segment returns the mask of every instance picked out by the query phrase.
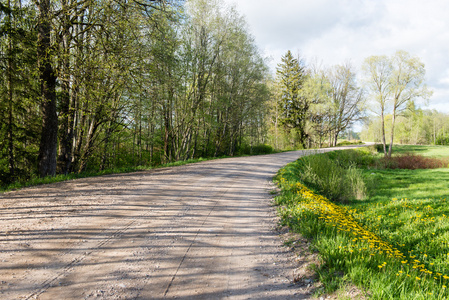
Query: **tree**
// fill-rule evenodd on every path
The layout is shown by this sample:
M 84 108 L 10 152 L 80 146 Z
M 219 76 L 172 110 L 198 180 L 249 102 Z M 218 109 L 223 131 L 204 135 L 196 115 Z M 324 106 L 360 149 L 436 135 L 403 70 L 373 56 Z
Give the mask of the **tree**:
M 42 124 L 41 139 L 39 149 L 39 173 L 41 177 L 49 175 L 56 175 L 56 169 L 57 141 L 58 124 L 56 90 L 56 82 L 57 78 L 53 64 L 53 51 L 51 41 L 52 17 L 53 13 L 51 9 L 51 0 L 40 0 L 35 2 L 39 12 L 37 22 L 38 40 L 37 51 L 39 80 L 40 82 L 40 92 L 42 112 Z
M 366 59 L 363 66 L 366 78 L 367 86 L 371 93 L 371 97 L 377 101 L 381 119 L 382 136 L 382 140 L 384 147 L 384 155 L 391 157 L 394 139 L 396 117 L 401 114 L 408 106 L 413 105 L 413 101 L 418 98 L 428 99 L 432 94 L 424 83 L 425 77 L 425 67 L 418 57 L 411 57 L 406 51 L 397 51 L 392 57 L 382 56 L 372 56 Z M 385 114 L 390 108 L 392 117 L 391 124 L 390 146 L 387 153 L 385 134 Z
M 303 146 L 301 147 L 306 148 L 305 142 L 307 137 L 306 128 L 307 115 L 310 105 L 309 101 L 303 96 L 301 92 L 306 76 L 305 66 L 303 64 L 299 59 L 294 58 L 290 50 L 288 50 L 286 54 L 282 57 L 282 61 L 277 68 L 277 80 L 279 81 L 280 93 L 280 97 L 278 100 L 278 104 L 280 107 L 280 115 L 279 122 L 289 131 L 294 129 L 297 130 L 298 142 Z
M 18 0 L 6 1 L 5 6 L 0 4 L 0 50 L 0 139 L 0 176 L 0 182 L 10 183 L 35 172 L 41 120 L 38 99 L 38 82 L 36 76 L 36 42 L 37 38 L 36 25 L 36 10 Z
M 356 74 L 352 71 L 352 67 L 349 63 L 345 65 L 337 65 L 330 70 L 328 75 L 331 87 L 332 108 L 333 108 L 332 120 L 333 142 L 333 146 L 336 146 L 339 134 L 344 131 L 356 122 L 362 120 L 363 116 L 365 98 L 363 90 L 357 86 L 356 79 Z
M 393 67 L 393 71 L 389 80 L 390 82 L 390 88 L 392 107 L 393 108 L 392 115 L 392 119 L 390 145 L 388 152 L 388 156 L 391 157 L 393 144 L 395 123 L 397 115 L 406 109 L 408 103 L 409 103 L 417 98 L 421 98 L 428 99 L 432 94 L 424 83 L 425 77 L 425 67 L 418 57 L 411 57 L 406 51 L 397 51 L 395 55 L 391 58 Z
M 364 60 L 363 69 L 365 77 L 365 81 L 368 91 L 370 91 L 371 100 L 376 103 L 372 111 L 379 115 L 381 120 L 381 135 L 385 157 L 387 154 L 385 132 L 385 116 L 391 88 L 391 84 L 390 79 L 392 75 L 393 67 L 390 60 L 387 56 L 383 55 L 384 56 L 372 56 Z
M 309 112 L 309 116 L 311 131 L 309 134 L 315 141 L 318 140 L 318 146 L 321 148 L 324 139 L 326 135 L 331 135 L 332 125 L 332 118 L 334 111 L 332 101 L 332 87 L 328 77 L 325 71 L 315 68 L 305 82 L 302 91 L 303 94 L 308 100 L 311 103 Z

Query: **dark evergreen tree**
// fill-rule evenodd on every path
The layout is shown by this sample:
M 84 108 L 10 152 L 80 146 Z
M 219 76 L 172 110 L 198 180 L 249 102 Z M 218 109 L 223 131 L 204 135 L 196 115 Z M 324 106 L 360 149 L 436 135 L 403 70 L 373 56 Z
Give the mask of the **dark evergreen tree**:
M 290 134 L 296 132 L 295 142 L 299 143 L 304 149 L 306 145 L 307 134 L 306 129 L 307 114 L 310 106 L 310 104 L 306 97 L 302 96 L 301 90 L 306 78 L 306 70 L 304 64 L 298 59 L 294 58 L 290 50 L 282 57 L 282 62 L 278 65 L 277 72 L 277 77 L 280 90 L 280 95 L 278 101 L 280 115 L 279 120 L 280 124 L 284 126 L 285 130 Z

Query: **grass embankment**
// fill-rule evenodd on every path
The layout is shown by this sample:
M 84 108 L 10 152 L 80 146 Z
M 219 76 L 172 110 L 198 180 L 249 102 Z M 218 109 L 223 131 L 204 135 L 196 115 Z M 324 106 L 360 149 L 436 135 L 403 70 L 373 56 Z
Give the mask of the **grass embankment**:
M 365 289 L 372 299 L 449 299 L 449 273 L 449 168 L 408 170 L 400 169 L 385 169 L 404 157 L 396 158 L 386 164 L 381 161 L 381 155 L 370 153 L 367 149 L 339 151 L 302 158 L 280 170 L 276 178 L 283 192 L 276 200 L 279 205 L 283 223 L 309 238 L 324 261 L 316 271 L 325 288 L 324 292 L 331 292 L 345 286 L 346 283 L 351 282 Z M 443 153 L 449 154 L 449 147 L 427 147 L 421 154 L 432 153 L 436 156 L 443 157 Z M 425 165 L 421 160 L 416 160 L 416 155 L 405 155 L 412 160 Z M 401 146 L 398 152 L 410 152 L 411 148 Z

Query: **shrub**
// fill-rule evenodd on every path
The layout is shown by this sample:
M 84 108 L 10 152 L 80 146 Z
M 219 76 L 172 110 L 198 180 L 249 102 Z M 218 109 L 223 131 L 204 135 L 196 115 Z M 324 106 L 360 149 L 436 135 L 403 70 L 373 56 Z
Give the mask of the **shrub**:
M 375 147 L 378 153 L 384 153 L 383 144 L 375 144 Z M 389 144 L 386 144 L 386 150 L 388 153 L 389 148 Z
M 344 141 L 337 143 L 336 147 L 337 146 L 341 146 L 354 145 L 360 145 L 365 144 L 361 141 L 360 140 L 356 141 Z
M 272 146 L 264 144 L 258 144 L 260 145 L 251 146 L 246 144 L 241 146 L 237 152 L 238 155 L 254 155 L 269 154 L 274 153 L 276 152 Z
M 262 154 L 270 154 L 275 152 L 273 148 L 269 145 L 264 144 L 260 144 L 260 145 L 253 146 L 251 150 L 251 154 L 255 155 Z
M 390 158 L 380 158 L 377 165 L 378 168 L 391 169 L 428 169 L 443 168 L 448 167 L 449 161 L 446 159 L 442 159 L 430 157 L 424 157 L 424 156 L 407 153 L 399 156 L 393 156 Z
M 449 135 L 443 136 L 445 135 L 441 135 L 438 137 L 437 138 L 435 142 L 435 145 L 449 145 Z

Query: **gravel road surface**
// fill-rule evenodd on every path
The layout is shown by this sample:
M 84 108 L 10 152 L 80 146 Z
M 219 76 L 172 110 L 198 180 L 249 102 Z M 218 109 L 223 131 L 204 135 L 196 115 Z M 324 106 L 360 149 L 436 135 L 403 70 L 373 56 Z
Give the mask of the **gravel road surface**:
M 306 299 L 310 291 L 293 282 L 293 272 L 298 265 L 275 231 L 275 210 L 271 205 L 269 190 L 273 188 L 271 180 L 279 168 L 302 155 L 300 151 L 261 156 L 223 159 L 164 169 L 88 178 L 30 188 L 0 194 L 0 299 L 243 299 Z

